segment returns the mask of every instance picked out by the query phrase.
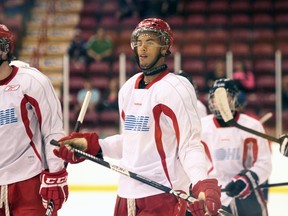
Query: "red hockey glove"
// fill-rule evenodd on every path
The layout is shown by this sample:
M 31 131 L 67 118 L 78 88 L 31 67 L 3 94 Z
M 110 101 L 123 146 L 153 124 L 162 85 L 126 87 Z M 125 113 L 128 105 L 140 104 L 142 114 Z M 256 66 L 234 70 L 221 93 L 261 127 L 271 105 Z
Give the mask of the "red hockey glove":
M 179 198 L 178 199 L 178 205 L 176 205 L 174 211 L 173 216 L 184 216 L 186 215 L 187 205 L 187 201 L 185 199 Z M 187 194 L 183 191 L 179 190 L 180 193 Z M 176 190 L 177 192 L 179 191 L 177 190 Z
M 204 216 L 205 214 L 205 205 L 204 200 L 195 200 L 193 203 L 189 204 L 189 208 L 192 215 L 195 216 Z
M 99 139 L 97 134 L 95 133 L 81 133 L 73 132 L 68 136 L 64 137 L 58 141 L 61 145 L 58 149 L 54 149 L 53 152 L 57 157 L 61 158 L 67 162 L 72 163 L 79 163 L 85 160 L 85 158 L 81 158 L 76 155 L 71 147 L 72 147 L 85 152 L 94 156 L 100 151 L 100 147 L 98 139 Z
M 221 188 L 222 187 L 218 186 L 218 181 L 215 179 L 206 179 L 196 183 L 191 192 L 194 197 L 198 199 L 189 205 L 189 208 L 193 216 L 195 215 L 198 216 L 204 216 L 207 212 L 207 210 L 210 215 L 214 216 L 218 215 L 218 211 L 221 207 L 221 199 L 220 201 L 221 193 Z
M 253 189 L 253 184 L 258 185 L 258 178 L 256 174 L 254 172 L 250 171 L 242 171 L 242 172 L 235 176 L 230 183 L 229 182 L 225 188 L 227 196 L 243 199 L 247 198 L 251 193 Z
M 55 211 L 59 210 L 62 206 L 63 203 L 67 200 L 68 196 L 68 191 L 67 178 L 68 174 L 65 167 L 63 169 L 55 173 L 51 173 L 47 171 L 42 171 L 40 178 L 41 181 L 40 192 L 39 192 L 42 198 L 42 202 L 44 207 L 47 208 L 47 207 L 49 200 L 53 200 L 54 205 L 54 209 Z
M 280 140 L 279 144 L 280 142 L 280 153 L 285 156 L 287 157 L 288 155 L 288 134 L 284 134 L 282 135 L 281 135 L 279 139 Z

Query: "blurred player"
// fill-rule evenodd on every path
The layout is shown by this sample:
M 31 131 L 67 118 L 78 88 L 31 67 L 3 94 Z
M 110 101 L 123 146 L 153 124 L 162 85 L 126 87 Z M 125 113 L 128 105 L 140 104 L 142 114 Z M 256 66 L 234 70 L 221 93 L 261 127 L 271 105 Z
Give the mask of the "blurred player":
M 227 192 L 222 194 L 221 198 L 223 209 L 229 211 L 235 215 L 256 216 L 264 216 L 268 214 L 265 200 L 261 189 L 256 189 L 256 187 L 266 181 L 270 175 L 272 167 L 271 162 L 271 150 L 267 140 L 237 128 L 228 126 L 222 118 L 214 99 L 214 94 L 216 89 L 222 87 L 226 89 L 228 97 L 228 101 L 235 120 L 242 125 L 263 132 L 264 128 L 260 122 L 254 118 L 242 113 L 236 111 L 238 104 L 237 99 L 238 89 L 233 80 L 227 79 L 218 79 L 210 89 L 208 102 L 210 110 L 212 114 L 202 118 L 202 142 L 206 151 L 207 157 L 211 164 L 209 172 L 209 177 L 218 179 L 220 185 L 224 187 Z
M 279 139 L 280 139 L 280 153 L 285 156 L 288 157 L 288 134 L 285 134 L 281 135 Z
M 108 137 L 104 139 L 98 139 L 97 133 L 73 133 L 60 140 L 61 147 L 54 151 L 56 155 L 73 164 L 84 160 L 76 157 L 71 150 L 71 145 L 95 156 L 101 148 L 104 156 L 120 160 L 120 166 L 126 169 L 171 188 L 189 193 L 189 185 L 193 185 L 191 191 L 196 198 L 207 199 L 196 201 L 189 206 L 196 215 L 203 216 L 206 211 L 213 215 L 218 215 L 217 211 L 221 207 L 220 198 L 221 191 L 216 179 L 207 179 L 207 166 L 204 149 L 200 142 L 201 127 L 196 105 L 196 96 L 194 88 L 187 79 L 169 72 L 164 58 L 170 54 L 170 48 L 173 43 L 173 34 L 169 26 L 165 21 L 155 18 L 147 18 L 140 22 L 132 33 L 131 40 L 131 46 L 136 56 L 141 72 L 134 75 L 123 85 L 119 92 L 119 113 L 121 117 L 121 134 Z M 118 186 L 118 195 L 115 207 L 114 216 L 134 215 L 149 216 L 164 215 L 168 216 L 185 215 L 187 204 L 177 197 L 154 188 L 121 174 Z
M 198 112 L 200 116 L 200 118 L 204 117 L 208 115 L 207 108 L 203 103 L 203 102 L 198 99 L 197 100 L 197 104 Z M 197 97 L 198 95 L 197 96 L 198 92 L 198 88 L 196 84 L 193 80 L 191 76 L 185 72 L 181 70 L 180 70 L 178 74 L 179 75 L 180 75 L 187 78 L 189 81 L 193 86 L 195 90 L 196 94 Z
M 48 200 L 52 199 L 54 203 L 54 215 L 57 215 L 57 211 L 68 197 L 67 177 L 67 173 L 62 160 L 56 157 L 52 152 L 53 148 L 50 144 L 51 139 L 58 139 L 64 136 L 62 120 L 62 112 L 60 103 L 48 78 L 36 69 L 21 61 L 14 61 L 9 65 L 13 59 L 14 41 L 13 35 L 5 25 L 0 24 L 0 86 L 1 90 L 0 97 L 0 136 L 1 140 L 0 155 L 0 185 L 1 189 L 0 206 L 0 216 L 8 215 L 19 216 L 27 215 L 32 216 L 45 215 Z

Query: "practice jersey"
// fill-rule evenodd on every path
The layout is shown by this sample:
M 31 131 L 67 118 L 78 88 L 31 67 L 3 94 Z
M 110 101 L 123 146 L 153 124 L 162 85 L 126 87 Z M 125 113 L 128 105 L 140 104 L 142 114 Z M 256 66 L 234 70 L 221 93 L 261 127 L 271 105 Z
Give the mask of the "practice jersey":
M 248 169 L 256 173 L 259 179 L 259 184 L 261 184 L 269 178 L 272 169 L 271 150 L 267 140 L 242 130 L 235 127 L 221 127 L 213 115 L 209 115 L 201 119 L 202 125 L 202 142 L 205 147 L 207 157 L 210 162 L 209 177 L 218 179 L 220 186 L 221 184 L 223 189 L 232 179 L 235 176 L 245 169 Z M 254 118 L 242 113 L 240 115 L 238 112 L 235 118 L 238 124 L 248 127 L 260 132 L 264 132 L 264 128 L 260 122 Z M 233 198 L 227 196 L 226 193 L 222 193 L 221 196 L 222 205 L 228 206 L 232 199 Z
M 182 190 L 188 192 L 190 183 L 194 184 L 199 180 L 207 178 L 207 164 L 204 149 L 200 142 L 200 138 L 201 128 L 200 119 L 197 112 L 196 95 L 193 87 L 186 78 L 165 71 L 143 89 L 138 88 L 140 80 L 143 78 L 143 74 L 139 73 L 135 75 L 126 82 L 120 90 L 119 95 L 119 107 L 121 119 L 121 127 L 122 131 L 121 135 L 116 135 L 99 141 L 104 155 L 113 158 L 120 159 L 120 166 L 143 177 L 176 190 Z M 128 177 L 124 175 L 120 175 L 118 187 L 118 196 L 126 198 L 140 198 L 158 194 L 164 192 L 150 186 Z
M 201 118 L 207 116 L 208 114 L 206 106 L 199 100 L 197 100 L 197 104 L 198 110 L 200 117 Z
M 28 179 L 40 173 L 44 169 L 48 168 L 52 172 L 59 171 L 63 166 L 63 160 L 56 157 L 53 153 L 54 146 L 49 143 L 53 139 L 57 140 L 64 136 L 61 104 L 54 91 L 51 83 L 47 77 L 35 68 L 27 67 L 22 67 L 18 68 L 13 66 L 13 70 L 10 76 L 0 82 L 0 137 L 1 141 L 0 148 L 0 185 L 4 185 Z

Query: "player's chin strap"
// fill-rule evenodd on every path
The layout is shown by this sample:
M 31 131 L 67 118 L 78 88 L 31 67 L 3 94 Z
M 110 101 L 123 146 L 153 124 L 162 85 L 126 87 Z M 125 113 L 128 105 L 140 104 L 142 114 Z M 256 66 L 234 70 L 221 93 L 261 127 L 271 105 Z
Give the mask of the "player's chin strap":
M 163 65 L 153 68 L 145 70 L 142 69 L 145 76 L 149 76 L 157 74 L 166 70 L 168 67 L 166 64 L 163 64 Z
M 4 205 L 5 211 L 5 215 L 8 216 L 10 216 L 9 208 L 8 199 L 8 186 L 6 185 L 1 185 L 1 189 L 0 204 L 0 208 L 3 208 L 3 203 Z

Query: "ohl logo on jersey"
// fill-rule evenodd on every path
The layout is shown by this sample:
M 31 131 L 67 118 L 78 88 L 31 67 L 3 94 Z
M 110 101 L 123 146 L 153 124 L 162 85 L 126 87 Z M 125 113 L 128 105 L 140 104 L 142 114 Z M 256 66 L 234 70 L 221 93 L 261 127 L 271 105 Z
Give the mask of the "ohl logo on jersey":
M 149 128 L 147 124 L 148 124 L 149 116 L 140 116 L 128 115 L 126 116 L 125 117 L 124 128 L 125 130 L 136 131 L 149 131 Z
M 215 158 L 217 161 L 230 160 L 239 160 L 240 158 L 240 149 L 238 148 L 218 148 L 220 149 L 216 149 L 214 153 L 215 154 Z
M 4 110 L 0 110 L 0 125 L 4 125 L 14 123 L 18 121 L 18 120 L 15 114 L 15 108 L 11 108 Z

